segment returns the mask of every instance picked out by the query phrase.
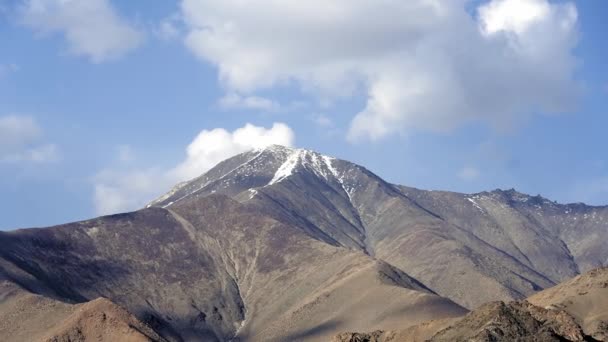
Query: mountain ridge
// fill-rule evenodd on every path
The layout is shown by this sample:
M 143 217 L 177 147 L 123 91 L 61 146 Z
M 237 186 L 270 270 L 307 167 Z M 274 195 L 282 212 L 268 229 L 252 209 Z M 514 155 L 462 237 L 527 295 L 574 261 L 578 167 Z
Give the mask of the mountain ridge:
M 385 209 L 369 207 L 378 198 L 366 199 L 359 203 L 358 194 L 369 191 L 386 202 L 398 206 L 394 212 L 407 211 L 413 216 L 420 217 L 426 226 L 444 226 L 440 231 L 436 229 L 413 232 L 410 238 L 434 239 L 438 238 L 463 244 L 464 257 L 466 263 L 495 263 L 478 255 L 497 254 L 507 270 L 518 269 L 517 274 L 526 274 L 516 287 L 507 284 L 505 297 L 524 297 L 532 291 L 553 285 L 580 272 L 579 262 L 583 270 L 603 265 L 599 260 L 574 262 L 573 253 L 559 235 L 547 228 L 549 223 L 538 223 L 529 208 L 550 211 L 554 214 L 563 209 L 566 214 L 582 211 L 603 211 L 599 217 L 606 220 L 607 208 L 576 205 L 561 205 L 538 196 L 529 196 L 513 190 L 498 190 L 473 194 L 461 194 L 453 192 L 425 191 L 389 183 L 362 166 L 307 150 L 274 145 L 267 148 L 249 151 L 228 159 L 198 178 L 184 184 L 150 205 L 169 206 L 187 196 L 203 196 L 213 193 L 224 193 L 242 202 L 255 202 L 280 220 L 287 220 L 299 226 L 310 235 L 331 244 L 361 250 L 376 256 L 374 220 L 382 216 Z M 453 207 L 453 203 L 440 203 L 438 197 L 459 197 L 460 202 L 486 216 L 489 210 L 495 212 L 499 211 L 486 203 L 484 208 L 476 201 L 487 202 L 491 199 L 507 211 L 485 220 L 485 226 L 500 226 L 497 222 L 505 216 L 524 228 L 509 233 L 498 241 L 492 241 L 496 236 L 487 236 L 487 232 L 478 232 L 470 222 L 450 219 L 455 213 L 446 211 L 441 207 Z M 547 260 L 541 260 L 530 251 L 540 245 L 545 236 L 552 236 L 546 243 L 559 252 L 550 252 L 561 260 L 558 266 L 551 266 Z M 311 202 L 303 203 L 293 198 L 290 193 L 310 196 Z M 466 299 L 460 303 L 470 307 L 486 301 Z M 526 239 L 539 240 L 535 246 L 521 248 Z M 505 271 L 485 271 L 484 277 L 496 278 L 497 274 Z M 386 232 L 384 225 L 379 239 L 384 240 Z M 387 260 L 401 268 L 410 266 L 399 265 L 399 261 Z M 474 250 L 468 250 L 472 243 L 478 245 Z M 496 286 L 501 287 L 506 280 L 501 280 Z M 564 271 L 562 265 L 570 265 Z
M 289 147 L 282 145 L 273 144 L 263 148 L 255 148 L 241 153 L 228 158 L 211 169 L 215 169 L 221 165 L 234 159 L 245 155 L 253 157 L 243 162 L 221 176 L 226 176 L 248 163 L 253 161 L 263 153 L 267 152 L 272 153 L 279 153 L 303 157 L 301 156 L 311 155 L 318 160 L 322 158 L 325 165 L 335 176 L 337 171 L 330 165 L 331 161 L 345 162 L 356 166 L 380 179 L 382 178 L 368 169 L 362 166 L 336 157 L 325 155 L 310 149 Z M 473 196 L 492 195 L 503 195 L 514 202 L 531 200 L 535 202 L 541 201 L 545 203 L 550 203 L 563 206 L 583 206 L 593 208 L 607 208 L 608 205 L 592 205 L 580 202 L 561 203 L 547 198 L 540 195 L 532 195 L 520 192 L 514 188 L 506 189 L 497 188 L 493 190 L 488 190 L 472 193 L 462 193 L 453 191 L 439 190 L 425 190 L 431 192 L 438 192 L 449 193 Z M 180 190 L 186 185 L 190 184 L 205 176 L 206 172 L 190 180 L 180 182 L 167 192 L 147 204 L 146 207 L 153 206 L 166 201 L 166 199 L 173 195 Z M 424 190 L 394 183 L 386 182 L 388 184 L 398 187 L 404 187 L 415 190 L 426 191 Z M 281 180 L 286 177 L 277 177 L 276 181 L 272 179 L 267 185 Z

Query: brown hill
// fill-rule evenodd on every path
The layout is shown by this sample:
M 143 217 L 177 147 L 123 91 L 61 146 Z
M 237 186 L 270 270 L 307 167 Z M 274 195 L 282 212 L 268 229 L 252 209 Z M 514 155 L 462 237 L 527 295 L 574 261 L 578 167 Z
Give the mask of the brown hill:
M 108 300 L 101 298 L 81 304 L 71 304 L 26 292 L 8 281 L 0 281 L 0 288 L 1 297 L 0 304 L 0 341 L 15 341 L 32 342 L 36 341 L 61 342 L 97 341 L 104 342 L 122 341 L 129 342 L 166 342 L 153 329 L 139 321 L 125 310 Z
M 548 310 L 533 305 L 525 301 L 508 303 L 500 302 L 488 303 L 470 313 L 450 327 L 440 331 L 429 340 L 435 342 L 462 341 L 527 341 L 531 342 L 568 341 L 594 341 L 590 337 L 585 335 L 579 325 L 575 322 L 574 318 L 564 311 L 558 310 Z
M 606 341 L 608 336 L 608 304 L 608 269 L 604 268 L 591 271 L 549 289 L 540 292 L 524 301 L 505 302 L 493 302 L 485 304 L 461 318 L 454 318 L 428 322 L 405 329 L 393 331 L 377 331 L 370 333 L 341 333 L 333 339 L 337 342 L 345 342 L 368 341 L 372 342 L 467 341 Z
M 559 309 L 567 312 L 574 317 L 578 324 L 580 324 L 584 331 L 595 338 L 603 341 L 608 340 L 608 268 L 601 268 L 589 272 L 574 278 L 549 289 L 540 292 L 528 298 L 529 302 L 542 307 Z

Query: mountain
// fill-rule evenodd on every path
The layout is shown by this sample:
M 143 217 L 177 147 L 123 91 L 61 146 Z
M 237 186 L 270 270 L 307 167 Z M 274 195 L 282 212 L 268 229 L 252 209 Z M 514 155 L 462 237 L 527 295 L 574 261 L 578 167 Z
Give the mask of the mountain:
M 44 229 L 29 229 L 0 233 L 0 275 L 7 281 L 31 293 L 68 304 L 83 303 L 103 297 L 120 306 L 168 341 L 220 340 L 267 341 L 314 340 L 325 341 L 342 331 L 400 330 L 432 319 L 449 321 L 489 301 L 519 300 L 592 268 L 607 264 L 608 250 L 601 241 L 608 241 L 608 207 L 593 207 L 580 204 L 564 205 L 515 192 L 499 190 L 470 195 L 437 191 L 427 191 L 391 184 L 359 165 L 306 150 L 273 146 L 240 154 L 222 162 L 198 178 L 180 184 L 144 208 L 135 212 L 109 216 Z M 0 339 L 9 335 L 0 329 Z
M 67 303 L 83 303 L 103 296 L 126 309 L 169 341 L 205 341 L 238 339 L 255 341 L 307 339 L 327 340 L 339 330 L 359 327 L 395 329 L 405 321 L 415 324 L 436 317 L 451 317 L 461 315 L 466 310 L 447 299 L 438 296 L 426 287 L 397 268 L 361 252 L 337 247 L 312 238 L 295 227 L 287 225 L 259 212 L 256 207 L 239 203 L 223 195 L 213 195 L 205 197 L 184 199 L 169 209 L 153 208 L 45 229 L 27 229 L 0 234 L 0 264 L 3 277 L 12 283 L 33 293 Z M 11 341 L 10 330 L 0 330 L 0 340 Z
M 251 203 L 278 220 L 289 223 L 314 238 L 332 245 L 361 251 L 392 264 L 421 281 L 436 292 L 470 309 L 494 299 L 508 300 L 524 298 L 538 290 L 549 287 L 587 270 L 604 265 L 608 260 L 608 249 L 601 243 L 608 238 L 608 207 L 592 207 L 581 204 L 561 205 L 538 196 L 531 197 L 512 190 L 487 192 L 470 195 L 437 191 L 426 191 L 390 184 L 361 166 L 306 150 L 272 146 L 265 149 L 248 152 L 226 160 L 202 176 L 179 186 L 149 205 L 169 208 L 184 199 L 218 193 L 227 195 L 243 203 Z
M 368 333 L 341 333 L 334 337 L 334 342 L 355 342 L 359 341 L 380 342 L 407 342 L 428 341 L 432 342 L 455 341 L 478 341 L 482 342 L 499 341 L 547 341 L 608 341 L 608 307 L 606 302 L 608 298 L 608 267 L 591 271 L 536 294 L 523 301 L 503 302 L 492 302 L 485 304 L 462 317 L 429 322 L 397 331 L 376 331 Z

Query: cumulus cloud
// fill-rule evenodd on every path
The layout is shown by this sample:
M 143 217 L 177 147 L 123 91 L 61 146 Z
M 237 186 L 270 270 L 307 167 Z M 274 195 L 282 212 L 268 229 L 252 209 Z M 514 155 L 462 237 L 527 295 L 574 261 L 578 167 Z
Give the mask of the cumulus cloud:
M 269 128 L 248 124 L 231 132 L 221 128 L 201 131 L 186 148 L 186 158 L 176 166 L 166 169 L 156 167 L 146 168 L 106 169 L 99 172 L 94 178 L 95 187 L 94 192 L 94 202 L 97 213 L 101 215 L 137 209 L 143 206 L 177 183 L 191 179 L 200 175 L 222 161 L 234 155 L 256 148 L 263 148 L 273 144 L 293 146 L 295 139 L 295 134 L 288 125 L 281 123 L 275 123 Z M 119 148 L 117 160 L 123 159 Z M 129 149 L 129 155 L 132 160 L 134 152 Z
M 10 115 L 0 117 L 0 163 L 19 163 L 23 162 L 42 163 L 56 161 L 59 159 L 59 152 L 56 144 L 44 143 L 41 142 L 43 134 L 42 129 L 34 118 L 28 116 Z
M 26 0 L 19 9 L 19 15 L 23 24 L 41 34 L 60 33 L 64 36 L 68 46 L 68 52 L 76 55 L 88 57 L 92 62 L 97 63 L 119 58 L 137 47 L 142 43 L 144 35 L 117 14 L 109 0 L 89 0 L 85 1 L 73 0 Z
M 295 136 L 290 127 L 282 123 L 276 123 L 269 129 L 248 124 L 231 132 L 221 128 L 210 130 L 202 130 L 187 148 L 187 159 L 170 172 L 177 181 L 185 180 L 196 177 L 216 164 L 230 156 L 238 154 L 254 148 L 262 148 L 274 144 L 292 146 L 294 142 Z
M 419 0 L 405 1 L 377 0 L 295 1 L 259 0 L 255 2 L 235 0 L 182 0 L 181 10 L 187 29 L 185 44 L 199 58 L 217 66 L 221 84 L 230 93 L 252 95 L 260 90 L 298 84 L 305 94 L 312 94 L 321 100 L 367 94 L 366 104 L 352 119 L 348 136 L 350 140 L 376 139 L 413 130 L 447 131 L 472 120 L 482 120 L 497 126 L 508 125 L 515 118 L 535 112 L 551 113 L 570 110 L 575 103 L 579 86 L 574 79 L 576 63 L 573 51 L 577 43 L 577 9 L 571 2 L 552 3 L 547 0 L 494 0 L 482 2 L 472 11 L 468 10 L 471 0 Z

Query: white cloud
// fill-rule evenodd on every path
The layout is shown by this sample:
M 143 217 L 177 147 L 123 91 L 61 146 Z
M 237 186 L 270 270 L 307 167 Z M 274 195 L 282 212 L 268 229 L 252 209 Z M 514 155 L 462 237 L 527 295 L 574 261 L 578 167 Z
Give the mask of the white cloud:
M 26 0 L 20 8 L 19 13 L 23 24 L 41 34 L 62 33 L 67 42 L 69 52 L 75 55 L 88 57 L 92 62 L 97 63 L 116 59 L 133 50 L 142 43 L 144 35 L 128 23 L 116 13 L 109 0 Z
M 295 137 L 294 133 L 287 125 L 280 123 L 276 123 L 269 129 L 248 124 L 231 132 L 221 128 L 210 130 L 203 130 L 193 141 L 187 148 L 187 159 L 170 172 L 178 182 L 196 177 L 216 164 L 230 156 L 238 154 L 254 148 L 262 148 L 274 144 L 289 146 L 293 145 Z
M 466 8 L 471 2 L 466 0 L 419 0 L 405 1 L 377 0 L 295 1 L 259 0 L 255 2 L 235 0 L 182 0 L 181 9 L 188 31 L 184 42 L 198 57 L 217 66 L 221 83 L 229 92 L 252 96 L 259 90 L 298 84 L 305 94 L 314 94 L 322 101 L 338 97 L 353 96 L 362 91 L 367 94 L 366 104 L 352 119 L 349 134 L 350 140 L 377 139 L 415 129 L 438 131 L 450 130 L 470 120 L 483 120 L 497 126 L 508 124 L 519 116 L 537 112 L 558 112 L 570 110 L 575 103 L 579 87 L 574 78 L 576 63 L 573 52 L 577 42 L 577 12 L 574 4 L 568 2 L 552 3 L 547 0 L 494 0 L 482 3 L 472 15 Z
M 466 166 L 461 169 L 458 173 L 458 177 L 463 180 L 469 182 L 477 180 L 479 178 L 480 174 L 479 170 L 477 168 L 469 166 Z
M 106 169 L 98 173 L 94 179 L 95 186 L 94 197 L 94 202 L 97 213 L 101 215 L 138 209 L 177 183 L 197 177 L 222 161 L 232 156 L 254 148 L 261 148 L 274 144 L 293 146 L 295 138 L 293 131 L 284 123 L 275 123 L 272 127 L 266 128 L 248 124 L 231 132 L 221 128 L 201 131 L 187 147 L 185 160 L 174 167 L 169 169 L 153 168 L 131 168 L 122 170 Z
M 493 1 L 479 8 L 479 13 L 484 34 L 490 35 L 501 31 L 506 32 L 514 32 L 517 34 L 524 34 L 531 26 L 547 17 L 551 11 L 551 6 L 548 2 L 540 0 L 500 0 Z
M 20 163 L 24 162 L 39 163 L 53 162 L 59 160 L 59 152 L 57 146 L 54 144 L 40 142 L 42 138 L 42 129 L 34 118 L 27 116 L 9 115 L 0 117 L 0 163 Z
M 148 169 L 134 169 L 120 170 L 106 169 L 99 172 L 94 178 L 94 203 L 96 212 L 100 215 L 111 214 L 137 209 L 157 196 L 162 189 L 170 187 L 170 183 L 166 174 L 158 169 L 150 168 Z
M 277 111 L 281 108 L 280 104 L 275 101 L 263 97 L 257 96 L 244 96 L 234 93 L 230 93 L 222 97 L 219 101 L 220 106 L 225 109 L 244 109 L 257 110 L 269 112 L 273 112 Z

